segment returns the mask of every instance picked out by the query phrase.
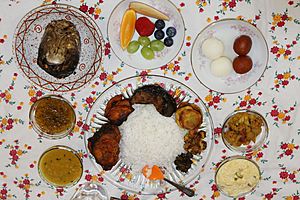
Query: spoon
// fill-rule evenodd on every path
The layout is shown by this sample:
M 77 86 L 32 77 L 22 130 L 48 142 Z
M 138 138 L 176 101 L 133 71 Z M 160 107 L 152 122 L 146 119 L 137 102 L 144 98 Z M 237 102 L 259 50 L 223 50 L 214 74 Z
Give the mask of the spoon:
M 194 190 L 191 189 L 179 184 L 172 181 L 166 178 L 162 179 L 164 180 L 175 187 L 179 190 L 185 194 L 190 197 L 193 197 L 195 193 Z

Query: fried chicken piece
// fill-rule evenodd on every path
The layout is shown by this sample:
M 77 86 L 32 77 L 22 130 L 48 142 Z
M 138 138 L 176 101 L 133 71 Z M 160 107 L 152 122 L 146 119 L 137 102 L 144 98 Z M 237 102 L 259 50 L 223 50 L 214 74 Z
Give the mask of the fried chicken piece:
M 158 85 L 145 85 L 135 90 L 133 95 L 129 101 L 133 104 L 153 104 L 158 112 L 162 115 L 168 117 L 172 116 L 175 111 L 176 111 L 176 107 L 177 107 L 175 99 L 164 89 Z
M 119 153 L 120 151 L 119 144 L 121 137 L 121 135 L 118 126 L 107 123 L 106 123 L 96 132 L 94 134 L 91 138 L 88 139 L 88 148 L 91 153 L 95 158 L 97 163 L 101 165 L 104 170 L 109 170 L 118 162 L 119 158 Z
M 131 105 L 130 101 L 127 99 L 122 99 L 125 98 L 121 95 L 117 95 L 113 97 L 108 101 L 108 102 L 105 109 L 104 116 L 108 119 L 109 119 L 111 123 L 116 125 L 120 125 L 126 120 L 127 120 L 128 115 L 134 111 L 133 107 Z

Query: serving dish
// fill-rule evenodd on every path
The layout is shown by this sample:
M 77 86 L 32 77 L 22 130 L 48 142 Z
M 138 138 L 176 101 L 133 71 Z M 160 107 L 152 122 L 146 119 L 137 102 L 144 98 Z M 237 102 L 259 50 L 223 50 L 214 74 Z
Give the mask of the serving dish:
M 170 191 L 175 189 L 174 187 L 170 187 L 165 181 L 150 181 L 143 176 L 142 173 L 133 173 L 128 165 L 121 160 L 109 171 L 104 171 L 100 165 L 96 163 L 95 159 L 88 150 L 88 140 L 101 126 L 107 122 L 106 118 L 104 116 L 104 112 L 107 102 L 114 96 L 118 94 L 123 94 L 124 97 L 129 97 L 133 94 L 134 90 L 142 86 L 150 84 L 158 84 L 178 98 L 177 103 L 184 102 L 188 102 L 193 103 L 199 106 L 203 115 L 203 122 L 200 129 L 206 132 L 206 136 L 205 140 L 208 148 L 199 155 L 194 155 L 193 160 L 194 161 L 190 170 L 186 173 L 182 173 L 176 169 L 174 163 L 172 166 L 172 170 L 165 173 L 165 177 L 173 181 L 184 185 L 187 184 L 195 178 L 201 172 L 201 168 L 204 168 L 210 156 L 213 145 L 212 138 L 213 140 L 213 123 L 209 112 L 199 96 L 192 90 L 188 87 L 174 79 L 156 75 L 149 75 L 142 78 L 147 78 L 147 82 L 142 82 L 141 77 L 137 76 L 127 78 L 106 89 L 97 99 L 89 112 L 85 123 L 89 126 L 89 130 L 85 134 L 85 144 L 91 160 L 93 164 L 98 171 L 103 172 L 103 176 L 104 176 L 117 187 L 134 192 L 144 194 L 157 194 Z
M 253 85 L 262 77 L 267 65 L 269 56 L 267 44 L 265 38 L 258 28 L 247 22 L 235 19 L 224 19 L 211 23 L 199 33 L 193 44 L 191 56 L 191 61 L 193 70 L 198 80 L 206 87 L 212 90 L 223 93 L 236 93 L 245 90 Z M 214 76 L 211 72 L 210 66 L 211 60 L 205 57 L 201 47 L 204 41 L 213 37 L 217 38 L 223 42 L 224 46 L 224 56 L 228 57 L 232 62 L 236 55 L 233 49 L 234 40 L 241 35 L 247 35 L 251 37 L 252 41 L 252 48 L 248 54 L 252 59 L 253 65 L 252 70 L 244 74 L 238 74 L 233 72 L 227 76 L 222 78 Z
M 233 151 L 236 151 L 242 153 L 248 153 L 257 150 L 263 146 L 263 145 L 266 141 L 268 137 L 269 131 L 268 125 L 266 119 L 259 113 L 253 110 L 247 110 L 241 109 L 243 110 L 237 110 L 228 115 L 225 120 L 222 126 L 222 139 L 227 148 L 228 148 Z M 255 137 L 255 141 L 256 142 L 252 141 L 247 145 L 236 146 L 232 145 L 228 142 L 224 136 L 224 133 L 229 130 L 229 123 L 228 123 L 231 119 L 239 114 L 240 114 L 244 113 L 253 116 L 257 118 L 262 122 L 261 127 L 261 132 Z
M 104 45 L 102 35 L 100 30 L 96 23 L 89 16 L 82 12 L 77 8 L 69 5 L 61 4 L 52 4 L 50 5 L 40 6 L 27 13 L 21 20 L 17 26 L 15 31 L 13 45 L 13 53 L 18 66 L 24 77 L 36 86 L 42 89 L 56 93 L 68 92 L 80 89 L 82 87 L 93 79 L 102 63 L 104 55 Z M 46 27 L 51 21 L 63 19 L 70 21 L 76 26 L 81 38 L 81 49 L 79 62 L 73 74 L 65 78 L 59 79 L 52 76 L 39 67 L 37 63 L 39 44 L 40 44 Z
M 112 50 L 119 59 L 127 65 L 137 69 L 153 69 L 158 68 L 166 64 L 175 58 L 179 52 L 183 44 L 185 32 L 185 28 L 183 19 L 180 13 L 175 5 L 171 1 L 167 0 L 159 0 L 161 1 L 153 0 L 147 0 L 141 2 L 149 5 L 167 14 L 170 19 L 166 24 L 166 26 L 173 26 L 177 29 L 177 33 L 174 38 L 174 43 L 172 47 L 168 48 L 164 48 L 164 50 L 160 52 L 156 53 L 155 58 L 151 60 L 144 59 L 139 51 L 134 54 L 130 54 L 125 50 L 122 49 L 120 45 L 120 27 L 122 20 L 123 13 L 129 8 L 129 4 L 134 0 L 124 0 L 119 3 L 114 9 L 111 14 L 109 18 L 107 30 L 108 37 L 111 45 Z M 138 35 L 136 32 L 131 40 L 138 40 Z M 148 17 L 154 22 L 156 19 Z M 137 14 L 137 18 L 143 15 Z M 154 38 L 152 35 L 151 37 L 153 40 Z

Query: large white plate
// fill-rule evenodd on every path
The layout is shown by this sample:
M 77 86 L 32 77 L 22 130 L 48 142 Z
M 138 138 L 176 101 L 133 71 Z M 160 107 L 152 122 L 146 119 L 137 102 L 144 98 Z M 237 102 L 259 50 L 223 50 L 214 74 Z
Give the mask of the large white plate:
M 27 13 L 20 21 L 16 28 L 13 44 L 13 49 L 16 59 L 16 61 L 22 73 L 29 81 L 42 89 L 49 91 L 58 93 L 72 91 L 79 89 L 92 80 L 95 76 L 97 71 L 102 64 L 104 48 L 102 35 L 97 25 L 89 16 L 72 6 L 61 4 L 53 4 L 49 5 L 38 7 Z M 73 74 L 65 78 L 59 79 L 52 76 L 39 67 L 37 63 L 38 51 L 39 46 L 46 27 L 52 20 L 58 20 L 63 19 L 71 21 L 76 27 L 80 35 L 81 41 L 81 48 L 80 59 L 77 67 Z
M 163 30 L 165 31 L 167 27 L 172 26 L 176 28 L 177 32 L 173 38 L 174 42 L 173 46 L 169 47 L 165 47 L 163 51 L 156 53 L 154 59 L 150 60 L 143 58 L 140 51 L 141 47 L 139 49 L 136 53 L 130 54 L 125 50 L 122 49 L 120 45 L 120 26 L 124 12 L 129 8 L 129 3 L 135 0 L 123 0 L 116 6 L 112 12 L 108 22 L 108 29 L 107 31 L 109 40 L 113 51 L 118 58 L 125 63 L 130 66 L 137 69 L 153 69 L 158 68 L 168 63 L 176 57 L 180 50 L 182 46 L 184 39 L 185 31 L 184 22 L 182 17 L 175 5 L 168 0 L 143 0 L 142 3 L 148 4 L 164 13 L 169 16 L 170 20 L 165 22 L 166 26 Z M 136 30 L 132 40 L 138 40 L 139 35 Z M 153 18 L 148 17 L 153 23 L 157 20 Z M 154 40 L 154 32 L 149 40 Z M 137 18 L 144 15 L 137 14 Z
M 224 19 L 210 24 L 199 33 L 193 45 L 191 56 L 191 60 L 194 73 L 198 79 L 203 85 L 212 90 L 223 93 L 236 93 L 244 90 L 250 87 L 258 81 L 265 71 L 268 61 L 268 57 L 269 57 L 267 44 L 263 35 L 257 28 L 250 23 L 234 19 Z M 213 75 L 210 70 L 210 66 L 211 60 L 207 58 L 203 55 L 201 47 L 203 42 L 210 37 L 215 37 L 219 39 L 223 42 L 225 47 L 224 54 L 232 61 L 237 55 L 233 49 L 234 40 L 241 35 L 247 35 L 251 37 L 252 41 L 252 48 L 248 54 L 251 58 L 253 62 L 253 66 L 252 70 L 245 74 L 241 75 L 237 74 L 233 70 L 231 74 L 224 78 L 219 78 Z
M 106 119 L 104 116 L 104 110 L 108 101 L 114 96 L 118 94 L 123 94 L 126 98 L 130 97 L 135 89 L 143 85 L 154 84 L 159 84 L 168 91 L 174 94 L 174 97 L 177 97 L 178 103 L 182 101 L 194 103 L 201 108 L 203 116 L 203 123 L 199 129 L 206 131 L 206 136 L 205 140 L 207 143 L 207 148 L 199 155 L 194 155 L 193 159 L 194 161 L 191 168 L 185 175 L 176 169 L 174 163 L 170 172 L 166 171 L 166 177 L 178 183 L 186 184 L 190 182 L 199 175 L 202 169 L 208 161 L 213 145 L 213 123 L 209 112 L 199 96 L 189 88 L 183 84 L 173 79 L 155 75 L 151 75 L 144 77 L 148 81 L 143 83 L 140 77 L 131 77 L 123 80 L 107 89 L 99 96 L 89 112 L 85 123 L 90 126 L 90 130 L 85 133 L 85 143 L 88 153 L 87 143 L 87 139 L 93 136 L 94 132 L 101 127 L 102 124 L 106 123 Z M 141 173 L 134 174 L 130 169 L 130 166 L 127 165 L 120 160 L 110 171 L 103 171 L 102 167 L 98 164 L 96 162 L 93 156 L 89 152 L 89 157 L 96 168 L 104 176 L 117 187 L 134 192 L 144 194 L 156 194 L 173 190 L 174 188 L 164 181 L 150 181 L 144 177 Z

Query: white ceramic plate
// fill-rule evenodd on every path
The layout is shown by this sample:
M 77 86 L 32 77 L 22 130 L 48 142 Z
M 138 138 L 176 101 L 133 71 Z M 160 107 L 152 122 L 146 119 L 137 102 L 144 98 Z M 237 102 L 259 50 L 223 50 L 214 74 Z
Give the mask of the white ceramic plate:
M 97 71 L 102 64 L 104 48 L 102 35 L 97 25 L 89 16 L 72 6 L 61 4 L 52 4 L 49 5 L 38 7 L 27 13 L 21 20 L 16 28 L 13 45 L 13 49 L 17 63 L 24 76 L 34 84 L 42 89 L 49 91 L 58 93 L 72 91 L 79 89 L 92 80 L 95 76 Z M 71 21 L 76 27 L 80 35 L 81 41 L 81 48 L 80 59 L 77 67 L 73 74 L 65 78 L 59 79 L 49 74 L 39 67 L 37 63 L 38 51 L 39 46 L 46 27 L 52 20 L 58 20 L 60 19 L 65 19 Z
M 107 102 L 114 96 L 118 94 L 123 94 L 124 97 L 128 98 L 131 96 L 135 89 L 141 86 L 151 84 L 158 84 L 170 92 L 174 94 L 174 98 L 178 97 L 177 102 L 187 102 L 194 103 L 200 107 L 203 115 L 203 122 L 200 129 L 206 131 L 206 136 L 205 140 L 207 143 L 207 148 L 199 155 L 194 155 L 193 159 L 194 163 L 187 173 L 182 173 L 178 171 L 173 163 L 171 171 L 166 171 L 165 176 L 169 179 L 182 184 L 187 184 L 200 174 L 201 170 L 207 162 L 210 156 L 213 145 L 213 123 L 210 114 L 205 105 L 197 94 L 183 84 L 173 79 L 160 76 L 151 75 L 146 76 L 147 82 L 141 82 L 139 77 L 131 77 L 123 80 L 107 89 L 99 96 L 89 112 L 86 120 L 86 124 L 89 125 L 90 130 L 85 133 L 85 144 L 88 153 L 87 143 L 88 145 L 87 139 L 93 136 L 94 132 L 101 127 L 101 125 L 107 122 L 107 120 L 103 115 Z M 158 194 L 176 189 L 164 181 L 150 181 L 143 176 L 142 173 L 133 173 L 130 168 L 130 164 L 124 163 L 121 159 L 110 171 L 103 171 L 102 167 L 98 164 L 96 162 L 93 156 L 89 152 L 89 157 L 96 168 L 104 176 L 117 187 L 134 192 L 144 194 Z
M 268 48 L 264 37 L 258 29 L 250 23 L 234 19 L 224 19 L 210 24 L 199 33 L 193 45 L 191 59 L 193 70 L 197 78 L 203 85 L 212 90 L 223 93 L 236 93 L 244 90 L 250 87 L 257 82 L 264 73 L 268 60 Z M 252 41 L 252 48 L 248 54 L 251 58 L 253 62 L 253 67 L 248 73 L 241 75 L 234 72 L 223 78 L 220 78 L 213 75 L 210 70 L 210 66 L 211 60 L 204 56 L 201 47 L 203 42 L 208 38 L 215 37 L 222 41 L 225 47 L 224 56 L 226 56 L 232 61 L 237 55 L 233 49 L 234 40 L 241 35 L 247 35 L 251 37 Z
M 173 46 L 169 47 L 165 47 L 163 51 L 155 53 L 155 58 L 151 60 L 147 60 L 142 56 L 140 51 L 141 47 L 139 49 L 136 53 L 130 54 L 125 50 L 122 49 L 120 45 L 120 26 L 124 12 L 129 8 L 129 3 L 134 1 L 132 0 L 123 0 L 116 6 L 112 12 L 108 22 L 108 29 L 107 31 L 109 40 L 113 51 L 118 58 L 125 63 L 130 66 L 137 69 L 153 69 L 158 68 L 168 63 L 176 57 L 180 50 L 183 44 L 185 31 L 184 22 L 182 17 L 175 5 L 168 0 L 143 0 L 142 2 L 151 6 L 166 14 L 170 19 L 169 21 L 165 21 L 166 25 L 163 30 L 165 31 L 167 27 L 172 26 L 176 28 L 177 33 L 173 38 L 174 42 Z M 139 35 L 136 30 L 132 40 L 138 40 Z M 154 33 L 149 37 L 151 41 L 155 39 Z M 154 24 L 157 19 L 148 17 Z M 145 15 L 137 14 L 137 18 Z

